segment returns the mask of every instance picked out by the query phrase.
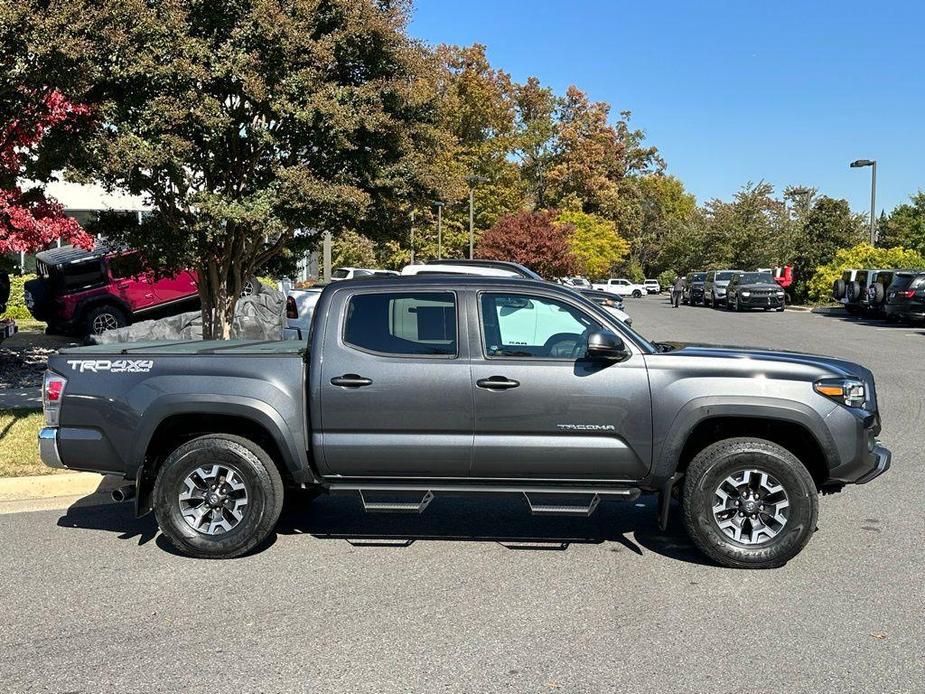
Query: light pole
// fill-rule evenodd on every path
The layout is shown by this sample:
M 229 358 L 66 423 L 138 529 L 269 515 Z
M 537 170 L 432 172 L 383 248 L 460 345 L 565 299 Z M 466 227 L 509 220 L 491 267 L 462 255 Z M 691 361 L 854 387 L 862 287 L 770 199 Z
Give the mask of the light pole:
M 870 222 L 870 241 L 871 245 L 875 245 L 877 238 L 877 231 L 875 209 L 876 211 L 876 187 L 877 165 L 876 160 L 859 159 L 850 164 L 850 168 L 872 167 L 871 182 L 871 199 Z
M 469 260 L 473 259 L 474 235 L 474 191 L 476 183 L 487 182 L 488 179 L 478 176 L 473 176 L 468 179 L 469 187 Z
M 437 207 L 438 211 L 438 260 L 442 258 L 442 210 L 445 203 L 441 201 L 431 201 Z

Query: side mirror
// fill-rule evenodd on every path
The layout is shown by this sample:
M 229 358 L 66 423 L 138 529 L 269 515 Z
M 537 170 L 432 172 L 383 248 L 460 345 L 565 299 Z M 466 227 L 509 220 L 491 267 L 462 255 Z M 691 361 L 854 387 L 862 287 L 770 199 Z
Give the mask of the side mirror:
M 588 337 L 586 353 L 586 358 L 596 359 L 619 360 L 628 357 L 629 353 L 620 337 L 613 333 L 608 331 L 594 331 Z

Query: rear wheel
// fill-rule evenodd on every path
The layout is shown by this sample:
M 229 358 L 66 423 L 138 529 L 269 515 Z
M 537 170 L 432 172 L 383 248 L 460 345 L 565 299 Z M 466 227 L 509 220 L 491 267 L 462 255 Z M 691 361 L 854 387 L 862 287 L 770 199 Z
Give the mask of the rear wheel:
M 632 295 L 635 298 L 641 298 L 642 294 L 640 290 L 636 289 L 638 290 L 633 290 Z
M 275 527 L 283 505 L 284 490 L 280 473 L 267 453 L 251 440 L 227 434 L 213 434 L 199 437 L 182 445 L 171 453 L 159 471 L 154 490 L 154 511 L 161 531 L 179 551 L 190 556 L 202 558 L 233 558 L 246 553 L 265 540 Z
M 763 439 L 744 437 L 724 440 L 708 446 L 693 459 L 686 473 L 683 494 L 683 518 L 685 526 L 695 545 L 713 561 L 731 568 L 773 568 L 781 566 L 798 554 L 810 539 L 816 527 L 818 504 L 816 486 L 806 467 L 791 453 L 779 445 Z
M 84 330 L 87 335 L 99 335 L 108 330 L 112 330 L 124 327 L 128 324 L 125 314 L 121 309 L 111 305 L 102 305 L 89 310 L 86 315 L 84 321 Z

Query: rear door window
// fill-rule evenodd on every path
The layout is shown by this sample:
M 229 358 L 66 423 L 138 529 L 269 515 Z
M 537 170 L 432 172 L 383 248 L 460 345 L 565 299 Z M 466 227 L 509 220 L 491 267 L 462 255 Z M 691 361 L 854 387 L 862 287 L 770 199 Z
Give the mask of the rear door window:
M 440 356 L 457 356 L 457 321 L 456 298 L 452 292 L 381 293 L 356 294 L 349 300 L 343 335 L 346 344 L 371 352 L 401 356 L 419 355 Z
M 101 258 L 95 258 L 65 265 L 58 270 L 60 283 L 64 291 L 73 291 L 102 285 L 106 283 L 106 279 Z

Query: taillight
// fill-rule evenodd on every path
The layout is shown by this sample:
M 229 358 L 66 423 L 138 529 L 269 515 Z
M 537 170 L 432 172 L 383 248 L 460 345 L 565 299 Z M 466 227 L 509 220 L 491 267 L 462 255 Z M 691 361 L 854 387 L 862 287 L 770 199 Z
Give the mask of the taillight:
M 64 392 L 67 383 L 67 379 L 51 371 L 46 371 L 43 384 L 43 408 L 45 417 L 45 421 L 48 426 L 58 426 L 59 420 L 60 407 Z
M 298 318 L 298 311 L 295 299 L 289 295 L 286 302 L 286 314 L 287 318 L 292 319 Z
M 903 290 L 901 291 L 897 291 L 895 295 L 906 298 L 912 298 L 915 294 L 915 290 Z

